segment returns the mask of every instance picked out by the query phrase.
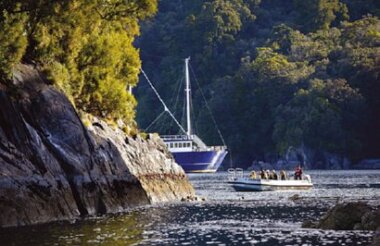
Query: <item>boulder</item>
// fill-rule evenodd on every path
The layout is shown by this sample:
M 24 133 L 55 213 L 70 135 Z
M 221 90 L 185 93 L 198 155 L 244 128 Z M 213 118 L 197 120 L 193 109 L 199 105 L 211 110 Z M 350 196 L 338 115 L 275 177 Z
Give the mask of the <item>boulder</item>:
M 12 88 L 0 83 L 0 211 L 0 227 L 34 224 L 60 220 L 70 220 L 85 216 L 120 212 L 135 206 L 160 202 L 179 201 L 185 197 L 194 196 L 194 191 L 181 167 L 177 165 L 161 140 L 155 136 L 145 139 L 127 136 L 120 129 L 113 129 L 95 117 L 89 130 L 83 125 L 75 109 L 66 96 L 47 83 L 43 76 L 33 67 L 28 65 L 19 65 L 15 71 Z
M 353 230 L 357 224 L 361 223 L 362 218 L 366 213 L 371 211 L 371 207 L 367 204 L 360 202 L 352 203 L 338 204 L 327 212 L 327 214 L 318 222 L 317 228 L 323 229 L 344 230 Z
M 380 227 L 380 214 L 379 208 L 374 208 L 367 204 L 362 202 L 350 202 L 336 205 L 327 212 L 318 222 L 314 222 L 306 221 L 303 223 L 303 227 L 324 229 L 341 230 L 375 230 Z

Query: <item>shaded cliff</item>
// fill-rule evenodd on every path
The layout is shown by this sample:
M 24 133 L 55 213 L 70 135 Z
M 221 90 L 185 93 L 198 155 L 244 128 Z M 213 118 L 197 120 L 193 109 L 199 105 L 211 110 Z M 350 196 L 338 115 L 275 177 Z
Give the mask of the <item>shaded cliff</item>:
M 13 226 L 47 222 L 57 220 L 73 219 L 83 216 L 119 212 L 133 206 L 177 200 L 194 195 L 194 191 L 182 169 L 175 163 L 159 138 L 151 135 L 145 141 L 139 137 L 133 138 L 126 136 L 122 131 L 113 129 L 96 118 L 88 128 L 84 127 L 73 106 L 63 94 L 47 84 L 43 77 L 31 66 L 19 65 L 14 73 L 13 84 L 7 86 L 0 84 L 0 212 L 0 226 Z

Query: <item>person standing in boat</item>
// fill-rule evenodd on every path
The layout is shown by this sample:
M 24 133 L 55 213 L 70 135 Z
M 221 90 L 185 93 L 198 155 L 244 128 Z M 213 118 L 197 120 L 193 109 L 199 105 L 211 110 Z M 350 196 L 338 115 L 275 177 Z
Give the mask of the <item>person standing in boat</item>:
M 295 175 L 295 180 L 301 180 L 302 178 L 302 169 L 300 165 L 299 164 L 296 168 L 295 173 L 294 177 Z

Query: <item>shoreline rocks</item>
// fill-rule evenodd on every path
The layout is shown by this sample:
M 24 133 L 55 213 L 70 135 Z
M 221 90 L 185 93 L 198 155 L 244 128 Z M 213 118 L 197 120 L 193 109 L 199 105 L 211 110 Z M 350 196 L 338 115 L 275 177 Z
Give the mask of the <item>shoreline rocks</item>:
M 16 92 L 7 90 L 5 86 L 0 86 L 0 211 L 0 227 L 18 226 L 64 220 L 71 220 L 86 216 L 121 212 L 131 207 L 170 201 L 179 201 L 183 198 L 195 196 L 193 188 L 188 180 L 181 167 L 177 165 L 159 137 L 152 135 L 146 140 L 138 136 L 133 138 L 125 135 L 120 129 L 113 129 L 96 117 L 88 129 L 84 126 L 74 108 L 67 98 L 47 83 L 41 74 L 30 65 L 19 65 L 14 74 L 14 84 L 17 88 Z

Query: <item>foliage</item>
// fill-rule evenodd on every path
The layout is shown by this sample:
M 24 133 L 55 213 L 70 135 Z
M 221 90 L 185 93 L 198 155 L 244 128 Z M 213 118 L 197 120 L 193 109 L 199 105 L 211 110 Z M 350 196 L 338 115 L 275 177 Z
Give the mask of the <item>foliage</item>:
M 322 29 L 327 30 L 335 20 L 338 23 L 349 18 L 348 13 L 348 9 L 346 5 L 338 0 L 294 0 L 295 7 L 299 13 L 299 23 L 302 23 L 302 30 L 307 31 L 314 31 Z
M 129 1 L 117 0 L 104 1 L 100 0 L 91 0 L 87 1 L 73 0 L 66 1 L 28 0 L 26 1 L 2 1 L 0 8 L 2 12 L 1 25 L 6 31 L 0 34 L 0 41 L 1 75 L 6 79 L 11 75 L 10 71 L 14 65 L 21 62 L 38 64 L 56 86 L 62 89 L 75 103 L 78 108 L 98 116 L 114 119 L 123 119 L 126 123 L 133 124 L 136 101 L 126 88 L 137 85 L 140 62 L 138 51 L 133 45 L 135 36 L 139 34 L 139 28 L 138 21 L 152 15 L 156 10 L 157 0 L 133 0 Z
M 306 147 L 321 152 L 325 151 L 350 157 L 354 160 L 371 157 L 379 157 L 380 119 L 380 98 L 379 68 L 380 26 L 378 1 L 318 0 L 284 0 L 280 1 L 218 0 L 195 1 L 161 0 L 157 18 L 143 24 L 142 37 L 137 42 L 141 48 L 144 67 L 166 101 L 174 97 L 170 92 L 176 90 L 176 83 L 182 72 L 182 60 L 191 55 L 191 62 L 209 104 L 224 135 L 235 162 L 239 165 L 248 165 L 254 160 L 269 160 L 283 153 L 290 147 Z M 139 109 L 137 117 L 141 127 L 147 126 L 163 109 L 156 106 L 157 102 L 145 83 L 141 83 L 138 88 Z M 198 132 L 209 144 L 220 143 L 211 122 L 200 103 L 201 95 L 197 87 L 193 85 L 194 108 L 199 108 L 195 115 Z M 182 109 L 171 104 L 177 113 Z
M 20 13 L 12 14 L 5 9 L 1 9 L 0 18 L 0 25 L 1 29 L 0 36 L 0 78 L 4 79 L 9 78 L 12 74 L 12 69 L 21 59 L 25 51 L 27 44 L 27 40 L 26 36 L 24 32 L 24 27 L 26 23 L 27 17 L 24 13 Z M 15 10 L 17 11 L 21 8 L 19 6 L 15 6 Z

